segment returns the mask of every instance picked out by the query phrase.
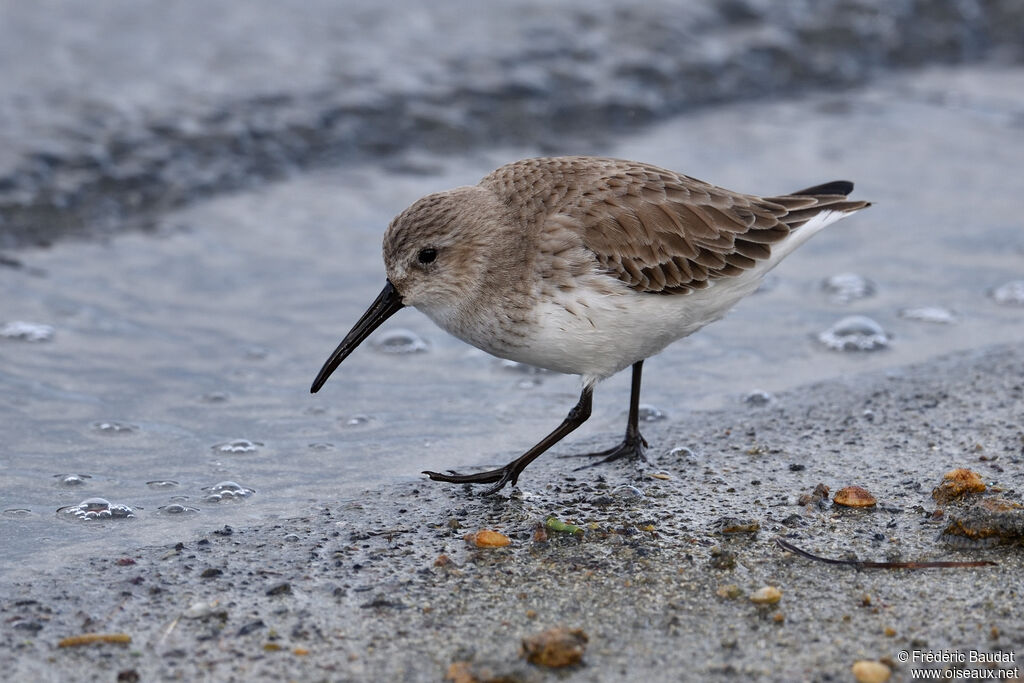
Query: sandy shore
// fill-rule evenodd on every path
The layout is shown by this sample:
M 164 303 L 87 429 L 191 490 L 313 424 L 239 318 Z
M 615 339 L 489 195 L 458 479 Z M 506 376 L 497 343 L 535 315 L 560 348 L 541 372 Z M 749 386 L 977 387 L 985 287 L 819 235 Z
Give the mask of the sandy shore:
M 456 661 L 480 676 L 506 676 L 499 680 L 853 680 L 850 667 L 858 659 L 881 659 L 895 669 L 893 680 L 909 680 L 914 663 L 900 663 L 900 653 L 987 652 L 1004 659 L 1024 657 L 1024 626 L 1019 607 L 1023 563 L 1019 515 L 998 523 L 1007 545 L 947 544 L 937 537 L 959 512 L 954 504 L 939 518 L 930 492 L 950 468 L 967 467 L 979 473 L 993 494 L 1017 502 L 1024 487 L 1024 349 L 996 346 L 891 371 L 843 378 L 722 410 L 646 424 L 650 463 L 622 463 L 574 472 L 577 461 L 547 456 L 531 467 L 512 493 L 483 499 L 467 489 L 424 482 L 366 492 L 356 500 L 311 504 L 306 516 L 244 528 L 225 528 L 203 537 L 170 538 L 166 544 L 26 575 L 8 574 L 0 607 L 0 664 L 12 680 L 202 680 L 439 680 Z M 555 675 L 520 658 L 520 640 L 557 624 L 584 630 L 589 640 L 581 664 Z M 820 555 L 868 560 L 993 560 L 995 567 L 864 571 L 814 562 L 778 549 L 777 536 Z M 861 485 L 878 497 L 877 507 L 860 511 L 798 501 L 820 483 L 832 488 Z M 128 634 L 132 642 L 60 648 L 60 640 L 83 633 Z M 512 539 L 507 548 L 476 549 L 462 536 L 487 527 Z M 583 527 L 582 536 L 549 531 L 539 540 L 536 529 L 550 515 Z M 783 592 L 776 606 L 755 606 L 748 596 L 768 584 Z M 721 533 L 736 522 L 760 525 L 757 533 Z

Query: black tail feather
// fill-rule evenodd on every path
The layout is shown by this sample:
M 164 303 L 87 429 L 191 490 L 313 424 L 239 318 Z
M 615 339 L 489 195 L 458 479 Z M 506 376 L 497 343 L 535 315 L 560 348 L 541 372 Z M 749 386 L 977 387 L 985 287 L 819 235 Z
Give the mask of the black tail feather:
M 851 181 L 839 180 L 815 186 L 791 193 L 793 195 L 811 196 L 826 195 L 838 195 L 847 196 L 853 191 L 854 185 Z

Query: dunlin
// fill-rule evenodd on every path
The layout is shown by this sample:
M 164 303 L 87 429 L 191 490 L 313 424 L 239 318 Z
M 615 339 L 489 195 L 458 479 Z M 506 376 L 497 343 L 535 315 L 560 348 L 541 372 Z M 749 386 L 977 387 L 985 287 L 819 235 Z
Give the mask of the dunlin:
M 445 482 L 493 484 L 487 494 L 516 483 L 520 474 L 535 459 L 590 417 L 594 384 L 632 365 L 632 389 L 624 442 L 597 455 L 605 461 L 642 454 L 646 443 L 638 429 L 638 410 L 643 360 L 721 317 L 742 298 L 754 291 L 768 270 L 823 227 L 869 205 L 864 201 L 846 200 L 854 185 L 838 180 L 785 195 L 764 198 L 730 191 L 654 165 L 608 158 L 560 157 L 527 159 L 503 166 L 473 185 L 424 196 L 396 217 L 387 229 L 382 246 L 388 281 L 381 293 L 328 359 L 310 388 L 316 393 L 335 369 L 373 330 L 403 306 L 415 306 L 450 334 L 494 355 L 558 372 L 582 375 L 583 385 L 579 401 L 555 430 L 517 459 L 500 468 L 472 474 L 425 472 L 431 479 Z

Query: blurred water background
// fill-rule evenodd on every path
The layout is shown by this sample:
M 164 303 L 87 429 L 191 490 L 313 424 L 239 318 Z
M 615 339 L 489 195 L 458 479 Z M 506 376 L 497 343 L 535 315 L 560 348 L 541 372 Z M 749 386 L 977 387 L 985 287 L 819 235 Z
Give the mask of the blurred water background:
M 613 155 L 653 162 L 744 192 L 774 194 L 845 177 L 875 206 L 821 234 L 773 273 L 763 289 L 727 318 L 650 361 L 642 399 L 652 420 L 723 404 L 749 411 L 781 390 L 844 373 L 902 365 L 950 351 L 1024 339 L 1024 228 L 1020 212 L 1024 139 L 1024 5 L 1014 0 L 940 2 L 867 0 L 672 2 L 434 2 L 97 2 L 49 1 L 0 5 L 0 546 L 1 570 L 71 563 L 80 553 L 107 554 L 188 531 L 300 514 L 313 501 L 348 499 L 367 487 L 416 478 L 422 469 L 502 464 L 558 424 L 578 395 L 578 380 L 503 363 L 445 335 L 414 310 L 402 311 L 344 364 L 319 395 L 309 396 L 308 385 L 330 351 L 384 284 L 379 239 L 391 217 L 422 194 L 472 182 L 503 163 L 526 156 L 562 153 Z M 593 419 L 557 451 L 603 448 L 621 437 L 629 380 L 623 374 L 598 387 Z M 656 451 L 696 444 L 653 443 Z

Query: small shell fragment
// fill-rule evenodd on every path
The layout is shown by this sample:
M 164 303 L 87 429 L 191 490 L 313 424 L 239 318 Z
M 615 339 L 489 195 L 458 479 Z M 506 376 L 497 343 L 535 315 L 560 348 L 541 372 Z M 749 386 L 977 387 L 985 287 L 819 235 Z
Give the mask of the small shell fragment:
M 771 605 L 776 604 L 781 600 L 782 594 L 781 590 L 773 586 L 766 586 L 759 589 L 750 595 L 750 600 L 755 603 L 761 605 Z
M 891 673 L 891 669 L 885 664 L 881 662 L 872 660 L 859 660 L 852 665 L 851 670 L 855 678 L 858 683 L 884 683 L 889 680 Z
M 525 657 L 531 664 L 552 668 L 560 668 L 580 664 L 589 638 L 582 629 L 570 629 L 563 627 L 554 627 L 533 636 L 523 639 L 521 643 L 521 656 Z
M 877 502 L 875 498 L 869 491 L 862 487 L 856 486 L 848 486 L 837 491 L 833 499 L 835 505 L 858 508 L 875 506 Z
M 95 644 L 127 644 L 131 643 L 132 639 L 130 635 L 125 633 L 87 633 L 79 635 L 71 636 L 63 639 L 58 642 L 58 647 L 64 648 Z
M 502 533 L 486 529 L 482 529 L 474 533 L 467 534 L 464 538 L 469 544 L 479 548 L 487 548 L 504 547 L 510 545 L 510 539 Z
M 973 493 L 980 493 L 986 490 L 986 486 L 978 473 L 965 468 L 960 468 L 949 471 L 945 474 L 942 481 L 932 492 L 932 498 L 940 503 L 948 503 L 965 495 Z

